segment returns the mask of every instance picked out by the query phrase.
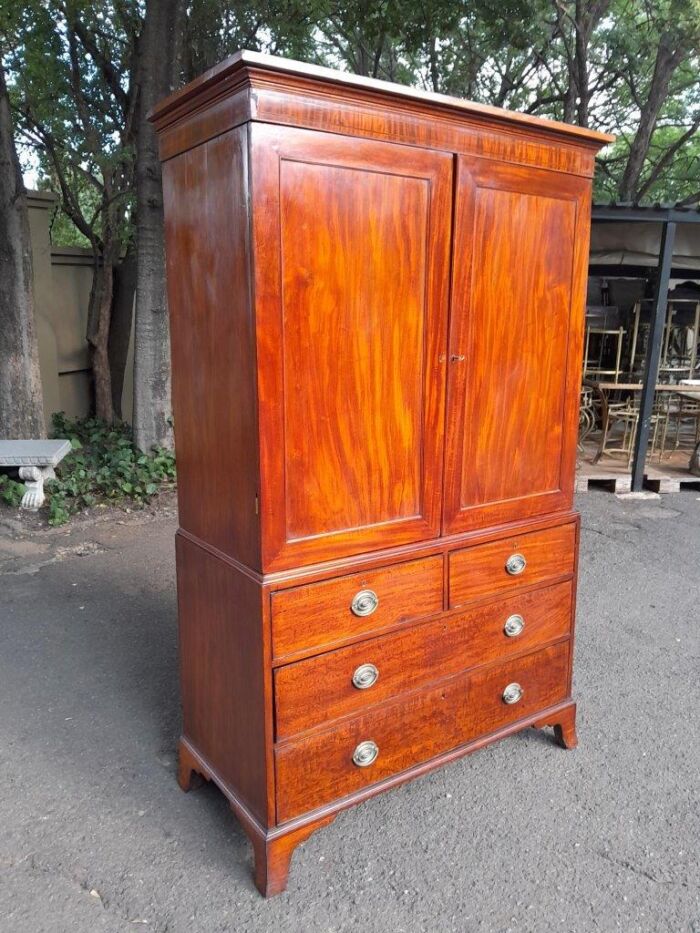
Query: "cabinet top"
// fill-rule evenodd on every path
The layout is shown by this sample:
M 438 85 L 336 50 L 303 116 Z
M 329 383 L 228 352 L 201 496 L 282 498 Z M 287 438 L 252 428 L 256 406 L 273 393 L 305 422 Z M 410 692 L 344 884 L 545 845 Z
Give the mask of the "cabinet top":
M 615 139 L 612 135 L 457 98 L 278 57 L 247 51 L 239 51 L 157 104 L 149 117 L 160 132 L 246 87 L 253 92 L 248 119 L 255 119 L 255 93 L 269 91 L 293 92 L 306 89 L 325 98 L 345 97 L 349 94 L 356 100 L 382 105 L 388 109 L 404 109 L 408 106 L 416 112 L 435 116 L 440 113 L 449 118 L 485 124 L 496 128 L 529 131 L 541 136 L 596 150 Z

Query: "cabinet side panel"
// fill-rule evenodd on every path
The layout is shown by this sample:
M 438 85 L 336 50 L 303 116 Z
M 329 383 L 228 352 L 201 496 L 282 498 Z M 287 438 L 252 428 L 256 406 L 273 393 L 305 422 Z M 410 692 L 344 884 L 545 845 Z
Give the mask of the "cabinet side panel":
M 261 587 L 226 562 L 179 535 L 176 540 L 178 587 L 179 643 L 184 736 L 197 752 L 263 823 L 267 822 L 266 709 L 262 598 Z
M 165 162 L 163 177 L 173 385 L 173 402 L 178 478 L 180 527 L 250 567 L 259 567 L 259 524 L 256 508 L 258 477 L 255 356 L 250 277 L 247 142 L 247 126 L 243 126 Z

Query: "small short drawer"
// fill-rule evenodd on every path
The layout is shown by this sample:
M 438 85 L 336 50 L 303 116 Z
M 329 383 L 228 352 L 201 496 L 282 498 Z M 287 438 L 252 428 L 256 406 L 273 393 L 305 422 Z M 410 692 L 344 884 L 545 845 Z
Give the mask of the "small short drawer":
M 272 593 L 272 632 L 273 654 L 276 659 L 340 643 L 367 632 L 380 630 L 409 619 L 433 614 L 443 609 L 443 557 L 435 556 L 362 572 Z
M 569 641 L 507 662 L 451 678 L 420 692 L 415 692 L 326 730 L 276 746 L 277 816 L 281 823 L 396 774 L 556 704 L 566 698 L 568 681 Z
M 421 623 L 406 630 L 382 636 L 278 668 L 275 672 L 275 705 L 277 738 L 283 738 L 345 715 L 354 714 L 403 692 L 426 685 L 469 668 L 533 649 L 570 634 L 572 583 L 566 582 L 466 610 L 458 614 Z
M 574 523 L 528 533 L 456 551 L 449 555 L 449 606 L 453 608 L 472 601 L 499 594 L 573 573 L 574 565 L 576 532 Z

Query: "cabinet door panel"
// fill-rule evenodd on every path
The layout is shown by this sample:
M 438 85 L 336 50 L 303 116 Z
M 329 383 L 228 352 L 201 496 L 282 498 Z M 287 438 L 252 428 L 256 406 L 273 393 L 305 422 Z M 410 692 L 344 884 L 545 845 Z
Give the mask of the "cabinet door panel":
M 463 157 L 459 164 L 450 342 L 451 362 L 448 391 L 444 525 L 446 532 L 457 532 L 537 515 L 570 507 L 573 491 L 589 217 L 589 184 L 586 180 L 539 170 Z
M 262 521 L 266 569 L 278 568 L 436 536 L 440 525 L 444 393 L 448 279 L 452 158 L 445 154 L 318 133 L 253 125 L 252 130 L 253 195 L 257 204 L 253 224 L 262 460 Z

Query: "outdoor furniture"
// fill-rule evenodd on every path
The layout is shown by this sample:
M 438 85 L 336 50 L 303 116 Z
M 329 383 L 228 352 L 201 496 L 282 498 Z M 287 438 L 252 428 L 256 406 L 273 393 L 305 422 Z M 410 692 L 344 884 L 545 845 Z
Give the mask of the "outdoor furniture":
M 660 358 L 659 369 L 660 378 L 670 380 L 693 376 L 697 362 L 697 350 L 700 331 L 700 302 L 690 299 L 669 299 Z M 643 359 L 637 359 L 638 349 L 645 354 L 651 315 L 650 300 L 644 299 L 635 304 L 629 367 L 629 376 L 641 370 Z
M 614 306 L 587 306 L 583 373 L 586 378 L 597 378 L 603 376 L 613 377 L 617 382 L 622 370 L 622 356 L 626 331 L 621 320 L 620 310 Z
M 674 248 L 677 226 L 700 224 L 700 211 L 687 207 L 672 205 L 657 205 L 644 207 L 616 204 L 594 205 L 592 215 L 598 223 L 627 223 L 660 225 L 661 231 L 649 319 L 650 326 L 643 366 L 639 429 L 636 440 L 631 475 L 631 488 L 635 493 L 643 489 L 645 463 L 655 387 L 657 381 L 669 298 L 669 283 L 672 278 L 695 278 L 694 273 L 685 270 L 679 262 L 674 260 Z M 607 265 L 603 274 L 609 275 L 611 271 Z
M 612 454 L 621 453 L 626 457 L 629 465 L 632 458 L 633 449 L 639 418 L 639 407 L 637 399 L 631 396 L 622 402 L 607 404 L 607 418 L 603 426 L 603 433 L 597 460 L 604 454 Z M 663 405 L 657 403 L 651 415 L 651 425 L 653 429 L 651 436 L 651 454 L 657 449 L 657 443 L 661 438 L 665 439 L 666 433 L 667 413 Z M 622 425 L 623 431 L 619 446 L 608 446 L 612 429 L 617 425 Z M 663 448 L 659 446 L 658 451 L 660 455 Z
M 584 360 L 584 373 L 586 377 L 606 375 L 614 376 L 616 382 L 619 378 L 621 373 L 621 361 L 625 332 L 624 328 L 610 329 L 587 327 Z M 615 349 L 614 354 L 614 368 L 606 368 L 604 361 L 609 338 L 614 338 Z M 598 350 L 592 365 L 591 356 L 591 337 L 599 337 Z
M 639 415 L 639 407 L 636 401 L 611 402 L 609 396 L 611 392 L 622 392 L 637 393 L 642 391 L 642 383 L 620 383 L 609 381 L 599 381 L 594 383 L 589 380 L 584 380 L 585 385 L 594 387 L 594 396 L 601 413 L 600 417 L 602 431 L 597 450 L 591 462 L 596 464 L 604 453 L 624 453 L 630 455 L 633 450 Z M 653 452 L 660 441 L 660 451 L 663 452 L 665 443 L 666 423 L 669 417 L 669 400 L 664 401 L 662 396 L 679 396 L 700 406 L 700 387 L 665 384 L 656 384 L 655 390 L 661 398 L 656 397 L 650 418 L 651 436 L 651 448 Z M 607 440 L 611 429 L 615 422 L 623 424 L 623 442 L 619 448 L 607 447 Z M 661 438 L 658 429 L 662 429 Z
M 584 378 L 582 382 L 579 416 L 579 426 L 578 449 L 580 453 L 584 453 L 584 443 L 595 428 L 596 424 L 603 426 L 607 423 L 608 415 L 608 397 L 600 388 L 600 383 L 595 380 Z M 591 462 L 596 464 L 602 455 L 602 445 L 599 441 L 598 448 Z
M 596 416 L 594 392 L 593 388 L 584 381 L 581 390 L 581 396 L 579 410 L 579 418 L 578 449 L 580 453 L 584 453 L 584 442 L 595 428 L 596 420 Z
M 677 403 L 673 410 L 669 412 L 669 422 L 673 421 L 675 428 L 675 440 L 674 449 L 678 450 L 681 446 L 685 427 L 690 429 L 690 439 L 692 446 L 696 446 L 700 441 L 700 380 L 683 380 L 681 385 L 687 385 L 686 389 L 680 390 L 673 396 L 677 398 Z M 697 390 L 692 390 L 692 385 L 697 385 Z
M 12 467 L 19 468 L 19 476 L 25 483 L 26 490 L 21 501 L 20 508 L 30 511 L 37 511 L 45 501 L 44 483 L 55 477 L 54 467 L 72 450 L 70 440 L 58 439 L 49 440 L 0 440 L 0 467 Z

